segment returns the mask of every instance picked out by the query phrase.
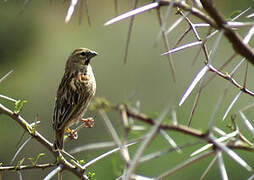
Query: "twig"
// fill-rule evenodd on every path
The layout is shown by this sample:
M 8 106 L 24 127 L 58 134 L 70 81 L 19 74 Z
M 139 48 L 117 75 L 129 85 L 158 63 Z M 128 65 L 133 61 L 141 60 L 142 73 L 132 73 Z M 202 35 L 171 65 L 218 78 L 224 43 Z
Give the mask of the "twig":
M 118 0 L 114 0 L 114 6 L 116 17 L 118 14 Z
M 99 110 L 99 113 L 104 121 L 106 127 L 109 133 L 116 144 L 120 149 L 120 152 L 122 156 L 126 163 L 128 163 L 130 159 L 129 153 L 127 148 L 125 144 L 121 142 L 120 138 L 117 133 L 111 122 L 106 114 L 107 113 L 103 110 Z
M 214 165 L 217 159 L 217 156 L 215 156 L 208 166 L 206 170 L 204 172 L 200 178 L 200 180 L 203 180 L 209 171 Z
M 169 51 L 169 45 L 165 30 L 163 28 L 162 19 L 160 9 L 159 7 L 157 10 L 158 21 L 160 26 L 160 30 L 162 34 L 163 41 L 165 50 L 167 51 L 165 52 Z M 173 82 L 176 82 L 175 69 L 174 64 L 172 58 L 172 57 L 169 53 L 167 56 L 168 62 L 170 66 L 170 70 L 172 77 Z
M 216 154 L 216 156 L 218 160 L 217 160 L 221 176 L 222 180 L 228 180 L 228 178 L 226 170 L 225 165 L 222 158 L 222 152 L 218 150 Z
M 204 82 L 203 80 L 200 84 L 200 86 L 195 98 L 191 112 L 188 120 L 187 126 L 190 127 L 192 120 L 193 117 L 195 112 L 196 112 L 197 106 L 203 89 L 202 87 L 204 83 Z
M 85 11 L 87 15 L 87 17 L 88 25 L 91 26 L 91 22 L 90 17 L 88 6 L 88 0 L 84 0 L 85 2 Z
M 128 31 L 126 43 L 126 45 L 124 57 L 124 64 L 128 63 L 127 62 L 127 60 L 129 45 L 131 36 L 133 24 L 134 24 L 134 20 L 135 16 L 134 16 L 132 17 L 131 17 L 129 26 Z M 134 0 L 134 8 L 132 9 L 135 9 L 137 7 L 138 1 L 136 0 Z M 115 4 L 117 4 L 117 0 L 115 0 Z
M 170 130 L 171 130 L 183 133 L 183 134 L 187 134 L 201 139 L 205 137 L 206 135 L 207 134 L 203 134 L 201 131 L 182 125 L 173 125 L 161 124 L 160 126 L 159 124 L 159 129 Z M 155 123 L 153 119 L 149 118 L 142 114 L 137 113 L 132 111 L 128 108 L 126 106 L 126 111 L 128 116 L 134 118 L 151 125 L 155 125 Z
M 0 79 L 0 83 L 10 75 L 13 71 L 12 69 L 11 71 L 10 71 Z
M 245 93 L 249 95 L 254 97 L 254 92 L 250 91 L 249 89 L 245 88 L 236 82 L 236 80 L 232 78 L 229 74 L 225 74 L 221 72 L 212 66 L 210 64 L 209 69 L 210 71 L 214 72 L 221 77 L 227 80 L 233 84 L 234 86 L 238 88 Z
M 46 163 L 48 164 L 29 165 L 13 166 L 0 166 L 0 171 L 4 171 L 15 170 L 22 170 L 37 169 L 41 169 L 50 168 L 56 166 L 56 164 Z
M 115 152 L 119 151 L 120 149 L 121 148 L 116 148 L 112 150 L 102 154 L 101 155 L 86 163 L 82 168 L 85 169 L 92 165 L 98 161 L 110 155 Z M 136 141 L 132 142 L 126 145 L 126 147 L 132 146 L 133 145 L 137 143 L 139 141 Z
M 135 170 L 142 155 L 147 146 L 149 145 L 152 139 L 156 134 L 160 126 L 160 125 L 164 119 L 168 112 L 167 108 L 166 110 L 164 110 L 158 118 L 155 124 L 151 129 L 146 136 L 145 140 L 143 141 L 137 150 L 132 160 L 128 169 L 127 170 L 125 179 L 130 179 Z
M 49 173 L 44 179 L 45 180 L 49 180 L 53 177 L 60 171 L 62 170 L 62 166 L 59 165 L 59 166 Z
M 219 13 L 215 7 L 212 1 L 213 0 L 201 0 L 201 2 L 204 8 L 213 19 L 216 23 L 219 29 L 223 29 L 225 31 L 225 35 L 230 42 L 231 42 L 233 47 L 235 51 L 236 52 L 247 58 L 250 63 L 254 64 L 254 53 L 253 51 L 248 44 L 244 43 L 244 42 L 240 36 L 234 31 L 229 27 L 225 25 L 227 24 L 226 22 Z
M 177 165 L 171 169 L 166 172 L 165 172 L 157 177 L 156 176 L 156 180 L 163 179 L 184 168 L 185 167 L 190 165 L 207 157 L 213 154 L 214 152 L 212 151 L 210 152 L 206 152 L 202 154 L 200 154 L 200 155 L 189 159 L 182 163 L 178 165 Z
M 15 154 L 12 159 L 10 163 L 10 164 L 14 164 L 13 163 L 15 160 L 17 156 L 20 152 L 25 146 L 32 138 L 32 136 L 30 136 L 20 147 Z
M 77 147 L 71 150 L 70 153 L 73 154 L 81 152 L 96 150 L 101 149 L 107 148 L 116 147 L 115 143 L 112 141 L 110 142 L 103 142 L 88 144 L 83 146 Z

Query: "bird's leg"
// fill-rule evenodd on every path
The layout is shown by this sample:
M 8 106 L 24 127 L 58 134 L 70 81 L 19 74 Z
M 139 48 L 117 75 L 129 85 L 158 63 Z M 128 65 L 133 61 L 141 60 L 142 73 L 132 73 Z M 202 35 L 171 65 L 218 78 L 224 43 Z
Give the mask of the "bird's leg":
M 80 126 L 73 130 L 72 130 L 69 128 L 68 127 L 65 131 L 68 135 L 69 138 L 76 140 L 78 137 L 77 130 L 78 132 L 81 128 L 85 127 L 92 128 L 94 124 L 94 119 L 91 117 L 85 119 L 83 118 L 78 119 L 83 123 L 80 125 Z
M 84 118 L 80 118 L 80 120 L 84 125 L 85 127 L 92 128 L 94 124 L 94 119 L 91 117 L 85 119 Z

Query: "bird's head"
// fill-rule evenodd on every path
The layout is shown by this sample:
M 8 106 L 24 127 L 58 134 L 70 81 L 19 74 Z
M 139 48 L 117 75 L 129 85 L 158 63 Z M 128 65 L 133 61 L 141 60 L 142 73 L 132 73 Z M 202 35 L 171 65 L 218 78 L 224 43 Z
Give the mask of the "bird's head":
M 70 69 L 72 70 L 77 69 L 84 68 L 84 67 L 89 65 L 91 58 L 92 58 L 98 54 L 94 51 L 90 50 L 86 48 L 79 48 L 75 50 L 74 50 L 70 56 L 69 57 L 66 64 L 66 69 Z

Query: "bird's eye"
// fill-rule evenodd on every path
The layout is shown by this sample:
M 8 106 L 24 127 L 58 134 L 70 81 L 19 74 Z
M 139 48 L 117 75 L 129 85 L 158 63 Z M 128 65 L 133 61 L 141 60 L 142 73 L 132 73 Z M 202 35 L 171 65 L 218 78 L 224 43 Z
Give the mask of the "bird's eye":
M 81 52 L 80 54 L 81 56 L 85 56 L 87 54 L 85 52 Z

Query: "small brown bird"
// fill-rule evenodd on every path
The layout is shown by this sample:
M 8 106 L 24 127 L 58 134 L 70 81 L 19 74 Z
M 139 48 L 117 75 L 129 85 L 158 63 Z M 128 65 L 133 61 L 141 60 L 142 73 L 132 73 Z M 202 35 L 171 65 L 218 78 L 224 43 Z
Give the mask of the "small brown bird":
M 58 88 L 53 117 L 53 127 L 55 131 L 55 138 L 54 147 L 61 150 L 63 147 L 64 132 L 74 123 L 81 120 L 87 109 L 89 105 L 91 100 L 95 94 L 96 88 L 96 83 L 95 79 L 90 62 L 91 58 L 97 55 L 97 53 L 88 49 L 84 48 L 80 48 L 75 50 L 74 50 L 67 60 L 65 67 L 65 72 L 63 76 L 60 84 Z

